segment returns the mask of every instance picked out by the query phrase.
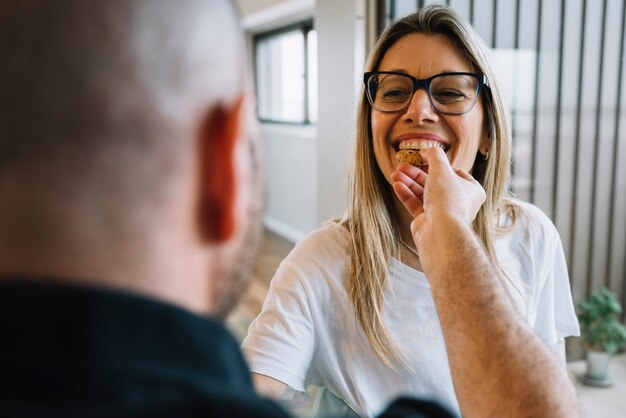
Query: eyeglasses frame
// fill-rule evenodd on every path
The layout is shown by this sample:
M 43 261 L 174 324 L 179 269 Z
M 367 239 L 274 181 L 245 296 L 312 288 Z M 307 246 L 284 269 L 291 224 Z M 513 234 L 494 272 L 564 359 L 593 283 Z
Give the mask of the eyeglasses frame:
M 453 115 L 458 115 L 465 114 L 471 111 L 475 105 L 481 92 L 483 86 L 489 87 L 488 80 L 485 74 L 466 72 L 446 72 L 437 74 L 425 79 L 418 79 L 410 75 L 403 72 L 385 71 L 374 71 L 370 72 L 365 72 L 363 80 L 365 87 L 365 92 L 369 103 L 372 108 L 380 112 L 387 113 L 391 113 L 404 112 L 409 107 L 415 93 L 418 89 L 423 87 L 426 92 L 433 109 L 442 114 Z M 461 75 L 472 76 L 478 80 L 476 96 L 471 106 L 465 112 L 447 112 L 439 110 L 433 102 L 430 90 L 430 85 L 433 79 L 449 75 Z M 413 85 L 412 93 L 407 103 L 402 109 L 396 110 L 383 110 L 379 109 L 373 104 L 375 100 L 371 99 L 368 83 L 371 77 L 380 74 L 398 75 L 407 77 L 412 81 Z

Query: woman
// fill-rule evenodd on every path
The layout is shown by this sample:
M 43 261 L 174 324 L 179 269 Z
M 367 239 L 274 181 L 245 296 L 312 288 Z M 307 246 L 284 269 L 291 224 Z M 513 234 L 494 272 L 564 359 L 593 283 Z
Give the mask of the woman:
M 564 363 L 564 337 L 578 334 L 578 325 L 573 307 L 565 261 L 557 230 L 535 206 L 514 200 L 506 193 L 509 180 L 511 135 L 501 90 L 487 57 L 486 46 L 472 28 L 451 9 L 443 6 L 430 6 L 391 25 L 381 36 L 371 53 L 364 78 L 365 86 L 359 108 L 348 212 L 342 220 L 315 231 L 296 246 L 277 271 L 261 314 L 251 325 L 243 347 L 258 387 L 269 393 L 304 391 L 308 384 L 323 386 L 361 416 L 378 414 L 391 399 L 404 394 L 435 399 L 458 411 L 442 332 L 427 278 L 423 275 L 410 228 L 413 219 L 394 191 L 392 175 L 398 176 L 399 154 L 434 146 L 444 149 L 452 167 L 471 173 L 484 188 L 487 196 L 472 225 L 506 288 L 510 299 L 536 334 Z

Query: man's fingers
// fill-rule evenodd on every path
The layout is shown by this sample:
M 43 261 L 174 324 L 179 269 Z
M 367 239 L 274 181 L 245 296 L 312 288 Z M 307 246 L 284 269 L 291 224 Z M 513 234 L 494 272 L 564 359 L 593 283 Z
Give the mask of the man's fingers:
M 459 168 L 454 170 L 457 175 L 462 178 L 469 181 L 478 183 L 476 179 L 470 174 L 465 171 L 465 170 Z
M 471 175 L 464 170 L 459 168 L 458 168 L 454 170 L 455 172 L 458 176 L 467 180 L 472 180 L 473 178 Z
M 420 154 L 429 166 L 429 173 L 438 172 L 442 172 L 447 170 L 451 170 L 450 164 L 448 160 L 444 150 L 438 147 L 431 147 L 421 150 Z
M 482 205 L 486 199 L 486 194 L 482 185 L 470 174 L 461 169 L 454 169 L 455 173 L 460 177 L 468 181 L 474 185 L 477 188 L 475 189 L 480 191 L 480 201 Z

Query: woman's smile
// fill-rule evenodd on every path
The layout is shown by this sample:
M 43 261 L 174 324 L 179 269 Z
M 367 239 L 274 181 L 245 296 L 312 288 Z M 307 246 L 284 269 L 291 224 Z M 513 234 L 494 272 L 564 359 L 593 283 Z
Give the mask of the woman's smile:
M 397 112 L 383 112 L 372 109 L 371 120 L 375 156 L 380 170 L 388 180 L 399 164 L 396 154 L 401 150 L 415 150 L 436 146 L 444 149 L 452 166 L 471 172 L 477 154 L 481 145 L 487 143 L 484 127 L 483 108 L 480 98 L 468 113 L 455 115 L 443 114 L 437 111 L 424 88 L 418 88 L 405 109 Z M 391 47 L 384 56 L 379 66 L 378 71 L 393 71 L 407 74 L 416 78 L 427 78 L 438 74 L 450 72 L 474 72 L 473 68 L 446 35 L 427 35 L 419 33 L 404 36 Z

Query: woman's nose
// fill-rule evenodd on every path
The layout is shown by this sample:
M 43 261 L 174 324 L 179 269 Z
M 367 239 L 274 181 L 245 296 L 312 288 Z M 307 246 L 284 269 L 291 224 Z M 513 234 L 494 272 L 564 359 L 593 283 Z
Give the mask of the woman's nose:
M 405 112 L 404 119 L 419 123 L 425 121 L 437 121 L 438 115 L 431 102 L 425 89 L 423 88 L 418 88 L 414 93 Z

